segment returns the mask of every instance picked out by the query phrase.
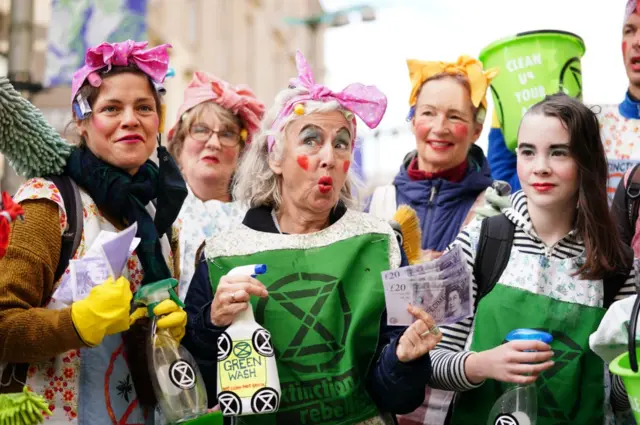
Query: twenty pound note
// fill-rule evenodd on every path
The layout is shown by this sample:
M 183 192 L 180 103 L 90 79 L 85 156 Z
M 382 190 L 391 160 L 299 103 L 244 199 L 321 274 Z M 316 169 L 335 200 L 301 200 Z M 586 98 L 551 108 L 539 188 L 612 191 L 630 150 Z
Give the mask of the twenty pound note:
M 101 231 L 89 249 L 81 259 L 71 260 L 69 266 L 69 274 L 65 273 L 52 297 L 56 302 L 62 305 L 69 305 L 73 302 L 83 299 L 88 295 L 92 288 L 104 282 L 110 276 L 116 279 L 120 277 L 127 263 L 128 259 L 141 240 L 135 236 L 137 231 L 137 224 L 135 223 L 126 229 L 118 233 L 106 231 Z
M 384 285 L 388 324 L 396 326 L 410 326 L 416 319 L 406 310 L 409 304 L 419 307 L 428 312 L 439 325 L 452 324 L 472 315 L 471 293 L 472 287 L 471 276 L 465 263 L 465 258 L 460 247 L 457 245 L 437 259 L 427 263 L 408 266 L 383 272 L 382 276 Z

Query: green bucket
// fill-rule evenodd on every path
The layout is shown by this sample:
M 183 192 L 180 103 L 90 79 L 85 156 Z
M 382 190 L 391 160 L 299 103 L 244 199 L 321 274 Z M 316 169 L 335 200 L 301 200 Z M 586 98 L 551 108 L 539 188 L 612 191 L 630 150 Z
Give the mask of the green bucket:
M 618 356 L 610 363 L 609 368 L 612 374 L 620 376 L 626 389 L 635 420 L 640 424 L 640 371 L 638 361 L 640 351 L 636 346 L 636 333 L 639 314 L 640 316 L 640 295 L 638 295 L 634 303 L 632 310 L 628 328 L 628 351 Z
M 612 374 L 620 376 L 626 389 L 635 420 L 640 424 L 640 372 L 635 372 L 631 369 L 629 352 L 625 352 L 612 361 L 609 366 L 610 370 Z M 636 351 L 637 356 L 640 352 L 640 351 Z
M 482 50 L 479 57 L 485 69 L 496 67 L 501 71 L 491 83 L 491 89 L 496 110 L 507 147 L 515 152 L 517 144 L 517 131 L 522 117 L 529 107 L 543 99 L 545 95 L 563 92 L 578 99 L 582 98 L 581 58 L 585 52 L 584 41 L 578 36 L 568 32 L 552 30 L 541 30 L 522 33 L 493 42 Z

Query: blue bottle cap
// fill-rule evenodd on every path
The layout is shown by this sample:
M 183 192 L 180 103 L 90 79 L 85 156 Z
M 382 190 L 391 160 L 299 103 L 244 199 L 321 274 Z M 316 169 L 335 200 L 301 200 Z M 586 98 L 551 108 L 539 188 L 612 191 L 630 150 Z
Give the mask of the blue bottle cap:
M 543 342 L 549 345 L 553 340 L 553 336 L 549 333 L 537 330 L 531 329 L 517 329 L 512 331 L 507 335 L 506 339 L 507 341 L 524 340 L 538 340 Z
M 256 275 L 260 275 L 266 273 L 267 269 L 267 268 L 266 264 L 255 265 L 255 273 Z

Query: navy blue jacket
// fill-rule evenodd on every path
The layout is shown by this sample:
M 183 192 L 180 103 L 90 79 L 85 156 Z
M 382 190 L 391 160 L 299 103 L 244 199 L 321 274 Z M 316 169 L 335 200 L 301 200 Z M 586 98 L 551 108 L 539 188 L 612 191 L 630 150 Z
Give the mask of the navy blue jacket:
M 428 355 L 408 363 L 401 363 L 396 356 L 397 342 L 405 327 L 387 326 L 386 312 L 381 316 L 379 344 L 366 381 L 369 394 L 381 412 L 387 412 L 395 414 L 402 414 L 411 412 L 421 405 L 424 398 L 425 388 L 431 375 L 431 361 Z M 224 328 L 219 328 L 211 323 L 210 314 L 213 292 L 209 276 L 207 263 L 202 257 L 198 264 L 185 300 L 188 322 L 185 336 L 182 341 L 183 346 L 189 350 L 198 364 L 207 388 L 209 406 L 213 407 L 218 403 L 216 394 L 217 340 Z M 245 217 L 243 224 L 255 230 L 273 233 L 278 233 L 271 216 L 271 209 L 267 207 L 251 208 Z M 344 206 L 339 205 L 331 214 L 330 221 L 333 225 L 346 211 Z M 407 265 L 404 254 L 402 265 Z
M 416 211 L 422 227 L 422 249 L 426 250 L 445 251 L 448 245 L 453 242 L 470 210 L 479 195 L 493 183 L 490 167 L 481 149 L 473 144 L 468 155 L 468 170 L 462 181 L 458 183 L 439 178 L 423 180 L 411 180 L 407 173 L 407 169 L 417 152 L 408 155 L 393 183 L 396 188 L 396 199 L 397 205 L 407 204 Z

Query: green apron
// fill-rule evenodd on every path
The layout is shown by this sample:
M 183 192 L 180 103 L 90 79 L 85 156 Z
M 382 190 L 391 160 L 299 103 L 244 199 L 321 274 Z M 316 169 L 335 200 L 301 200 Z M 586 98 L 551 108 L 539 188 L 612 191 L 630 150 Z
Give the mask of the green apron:
M 257 278 L 268 288 L 269 296 L 263 299 L 252 297 L 252 306 L 257 322 L 270 331 L 275 350 L 282 395 L 277 413 L 238 417 L 241 424 L 356 424 L 381 414 L 366 391 L 366 378 L 377 348 L 381 318 L 385 305 L 381 272 L 398 266 L 399 256 L 390 254 L 390 246 L 396 243 L 392 233 L 387 233 L 384 223 L 371 221 L 376 227 L 354 225 L 352 229 L 346 230 L 349 220 L 362 219 L 360 214 L 347 212 L 338 222 L 321 232 L 309 235 L 281 235 L 259 232 L 243 227 L 222 239 L 208 241 L 207 255 L 210 277 L 214 292 L 220 279 L 234 267 L 252 264 L 267 264 L 267 273 Z M 215 249 L 219 243 L 240 249 Z
M 601 305 L 602 283 L 591 281 L 582 281 L 573 276 L 573 260 L 548 259 L 521 253 L 514 247 L 510 262 L 500 280 L 511 284 L 498 283 L 489 294 L 480 300 L 475 318 L 470 350 L 478 352 L 494 348 L 504 343 L 506 335 L 512 330 L 519 328 L 529 328 L 541 330 L 551 333 L 555 339 L 552 343 L 554 366 L 540 375 L 536 382 L 538 410 L 537 425 L 601 425 L 604 420 L 604 368 L 602 360 L 589 349 L 589 337 L 597 328 L 605 312 Z M 488 380 L 480 388 L 458 394 L 452 417 L 452 425 L 487 425 L 489 412 L 497 400 L 511 384 Z

